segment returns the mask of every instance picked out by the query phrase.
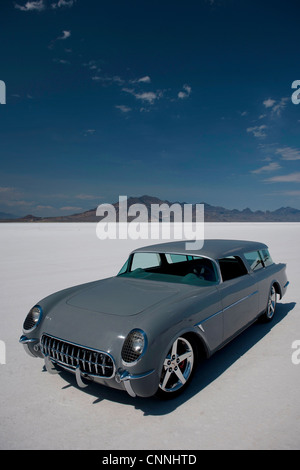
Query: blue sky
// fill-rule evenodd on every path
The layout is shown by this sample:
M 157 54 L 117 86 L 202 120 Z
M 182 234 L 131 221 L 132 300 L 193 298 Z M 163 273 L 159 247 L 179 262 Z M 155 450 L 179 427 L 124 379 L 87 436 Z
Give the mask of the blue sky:
M 89 209 L 105 202 L 115 202 L 120 195 L 135 196 L 148 194 L 172 201 L 204 202 L 229 208 L 273 210 L 283 206 L 290 206 L 300 209 L 300 107 L 292 102 L 292 83 L 300 77 L 298 48 L 300 8 L 299 1 L 235 0 L 138 1 L 62 0 L 2 0 L 0 21 L 1 51 L 0 79 L 6 83 L 6 105 L 0 105 L 0 211 L 23 215 L 30 213 L 47 216 L 68 214 Z

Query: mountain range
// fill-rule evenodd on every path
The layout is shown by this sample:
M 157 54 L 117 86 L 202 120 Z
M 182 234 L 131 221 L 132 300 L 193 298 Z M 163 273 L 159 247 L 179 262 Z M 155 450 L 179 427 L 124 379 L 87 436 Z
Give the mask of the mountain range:
M 253 211 L 248 208 L 241 210 L 233 209 L 229 209 L 219 206 L 215 206 L 202 202 L 204 205 L 204 218 L 205 222 L 300 222 L 300 210 L 289 207 L 283 207 L 273 211 L 260 211 L 262 210 Z M 98 222 L 102 218 L 96 215 L 97 207 L 83 212 L 63 216 L 49 217 L 40 217 L 29 214 L 24 217 L 18 218 L 10 214 L 0 213 L 0 222 Z M 170 206 L 175 203 L 159 199 L 155 197 L 145 195 L 140 197 L 128 197 L 127 202 L 128 209 L 132 204 L 144 204 L 147 208 L 150 217 L 152 204 L 166 204 Z M 119 201 L 112 205 L 115 207 L 117 218 L 119 213 Z M 177 202 L 182 208 L 185 203 Z M 193 214 L 195 214 L 195 203 L 193 206 Z M 133 220 L 133 218 L 128 218 L 128 221 Z

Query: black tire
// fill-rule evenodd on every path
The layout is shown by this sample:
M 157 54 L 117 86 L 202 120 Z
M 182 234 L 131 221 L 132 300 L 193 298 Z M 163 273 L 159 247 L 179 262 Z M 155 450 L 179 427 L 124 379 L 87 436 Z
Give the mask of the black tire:
M 174 398 L 181 394 L 186 389 L 190 382 L 194 373 L 198 358 L 197 350 L 197 346 L 193 338 L 183 336 L 177 338 L 172 345 L 164 361 L 159 387 L 156 395 L 162 399 L 169 399 Z

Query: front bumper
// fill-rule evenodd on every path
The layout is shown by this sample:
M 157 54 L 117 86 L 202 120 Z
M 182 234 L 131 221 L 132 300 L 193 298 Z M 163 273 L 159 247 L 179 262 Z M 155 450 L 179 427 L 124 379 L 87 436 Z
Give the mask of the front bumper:
M 88 382 L 93 382 L 113 388 L 124 390 L 132 397 L 140 396 L 143 397 L 147 397 L 153 395 L 156 391 L 157 387 L 154 382 L 153 377 L 154 369 L 144 373 L 135 375 L 130 373 L 126 370 L 119 369 L 113 377 L 109 379 L 104 379 L 88 373 L 81 370 L 80 365 L 78 365 L 74 368 L 67 367 L 59 362 L 54 360 L 47 355 L 44 358 L 46 370 L 51 374 L 59 373 L 57 366 L 62 368 L 74 374 L 76 379 L 77 385 L 81 388 L 85 388 L 88 386 Z
M 120 368 L 113 373 L 111 377 L 104 377 L 98 376 L 86 370 L 83 370 L 83 363 L 81 360 L 66 364 L 60 354 L 55 354 L 56 357 L 52 357 L 41 345 L 39 339 L 35 338 L 29 338 L 22 335 L 19 341 L 24 347 L 26 353 L 33 357 L 40 357 L 44 359 L 46 370 L 51 374 L 59 373 L 60 367 L 74 374 L 79 388 L 84 388 L 88 386 L 88 382 L 95 382 L 113 388 L 124 390 L 132 397 L 140 396 L 147 397 L 154 395 L 158 387 L 158 381 L 154 369 L 148 371 L 143 373 L 135 374 L 131 373 L 127 370 Z

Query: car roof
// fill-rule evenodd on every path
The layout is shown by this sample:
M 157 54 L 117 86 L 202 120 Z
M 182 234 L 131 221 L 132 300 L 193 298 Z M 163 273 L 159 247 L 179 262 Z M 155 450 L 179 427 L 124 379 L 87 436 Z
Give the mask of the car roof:
M 195 244 L 195 240 L 190 240 L 161 243 L 142 247 L 135 250 L 131 253 L 140 252 L 150 252 L 163 253 L 182 254 L 198 256 L 203 256 L 215 259 L 219 259 L 224 257 L 238 255 L 256 250 L 267 249 L 268 247 L 263 243 L 252 241 L 225 239 L 205 239 L 202 249 L 193 249 L 193 245 L 187 251 L 186 246 L 187 243 Z

